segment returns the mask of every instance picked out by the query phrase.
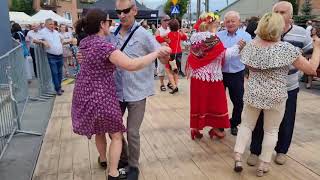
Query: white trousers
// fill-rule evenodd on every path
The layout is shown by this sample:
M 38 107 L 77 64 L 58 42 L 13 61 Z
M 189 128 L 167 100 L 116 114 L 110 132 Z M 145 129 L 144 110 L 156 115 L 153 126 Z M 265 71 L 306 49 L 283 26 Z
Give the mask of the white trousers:
M 275 147 L 278 140 L 278 135 L 279 127 L 283 118 L 285 110 L 286 101 L 284 101 L 270 109 L 263 109 L 264 115 L 264 138 L 262 144 L 262 151 L 259 159 L 265 162 L 270 162 L 272 157 L 273 151 Z M 242 122 L 238 132 L 235 146 L 234 151 L 238 153 L 243 154 L 248 143 L 250 139 L 251 141 L 252 132 L 254 129 L 260 113 L 262 109 L 258 109 L 249 105 L 245 104 L 242 114 Z

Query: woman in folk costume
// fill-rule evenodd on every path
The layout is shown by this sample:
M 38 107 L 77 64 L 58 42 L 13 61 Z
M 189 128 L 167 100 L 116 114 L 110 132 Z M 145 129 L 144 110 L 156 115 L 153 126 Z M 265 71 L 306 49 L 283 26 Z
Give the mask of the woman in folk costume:
M 198 22 L 195 27 L 198 32 L 193 34 L 190 40 L 191 44 L 190 54 L 187 61 L 186 70 L 188 79 L 190 79 L 190 118 L 191 138 L 193 139 L 198 138 L 199 139 L 203 137 L 200 131 L 207 126 L 213 128 L 208 132 L 211 138 L 215 136 L 219 138 L 222 138 L 226 135 L 218 129 L 221 128 L 229 128 L 230 126 L 225 89 L 223 82 L 222 70 L 222 66 L 224 62 L 225 56 L 232 56 L 239 53 L 239 46 L 237 45 L 227 49 L 223 45 L 219 38 L 213 32 L 216 27 L 216 23 L 219 17 L 212 13 L 208 13 L 205 18 L 200 19 L 200 23 Z

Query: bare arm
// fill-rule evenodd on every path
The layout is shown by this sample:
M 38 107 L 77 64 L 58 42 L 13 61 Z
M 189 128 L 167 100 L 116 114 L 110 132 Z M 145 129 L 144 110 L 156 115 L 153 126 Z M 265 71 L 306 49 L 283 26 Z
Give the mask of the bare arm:
M 167 55 L 169 55 L 171 51 L 171 49 L 167 47 L 161 47 L 158 51 L 154 52 L 151 53 L 145 56 L 132 59 L 130 58 L 119 50 L 117 50 L 111 53 L 111 54 L 109 57 L 110 61 L 117 66 L 129 71 L 135 71 L 141 69 L 150 64 L 157 58 L 160 57 Z
M 301 55 L 294 61 L 293 66 L 300 70 L 309 75 L 315 75 L 318 73 L 316 72 L 319 65 L 320 57 L 320 40 L 317 36 L 314 40 L 314 44 L 313 45 L 314 47 L 311 59 L 309 61 L 304 57 Z

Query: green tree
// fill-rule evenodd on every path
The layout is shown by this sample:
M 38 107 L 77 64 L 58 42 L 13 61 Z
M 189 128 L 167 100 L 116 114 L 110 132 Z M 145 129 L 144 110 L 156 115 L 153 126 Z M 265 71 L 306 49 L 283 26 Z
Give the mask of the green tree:
M 12 0 L 12 5 L 11 3 L 10 11 L 14 11 L 25 12 L 25 13 L 30 15 L 34 14 L 35 10 L 34 12 L 33 5 L 33 1 L 31 0 Z
M 303 25 L 307 22 L 306 21 L 314 19 L 314 17 L 316 16 L 312 15 L 312 5 L 311 0 L 305 0 L 304 3 L 301 8 L 301 15 L 297 16 L 294 17 L 295 22 L 298 24 Z
M 178 0 L 177 6 L 178 4 L 180 8 L 180 13 L 175 15 L 176 17 L 181 18 L 182 18 L 185 13 L 187 12 L 187 8 L 189 1 L 190 0 Z M 171 6 L 173 6 L 173 4 L 171 0 L 167 0 L 167 1 L 164 6 L 164 9 L 165 13 L 169 15 L 169 16 L 173 16 L 171 14 Z

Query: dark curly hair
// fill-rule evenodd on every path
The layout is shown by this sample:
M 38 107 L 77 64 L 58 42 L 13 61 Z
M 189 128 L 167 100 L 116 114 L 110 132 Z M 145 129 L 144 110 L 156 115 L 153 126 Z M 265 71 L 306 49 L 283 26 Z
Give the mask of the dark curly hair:
M 86 15 L 86 16 L 77 21 L 76 26 L 76 32 L 77 34 L 83 31 L 84 32 L 88 35 L 90 35 L 98 33 L 100 30 L 100 24 L 103 20 L 103 22 L 107 21 L 107 14 L 101 10 L 99 9 L 91 9 Z
M 169 21 L 171 22 L 168 23 L 168 25 L 171 31 L 175 32 L 179 30 L 180 28 L 179 21 L 177 19 L 173 19 Z
M 19 31 L 23 31 L 22 30 L 21 26 L 17 23 L 15 23 L 12 25 L 11 32 L 11 33 L 15 33 Z

